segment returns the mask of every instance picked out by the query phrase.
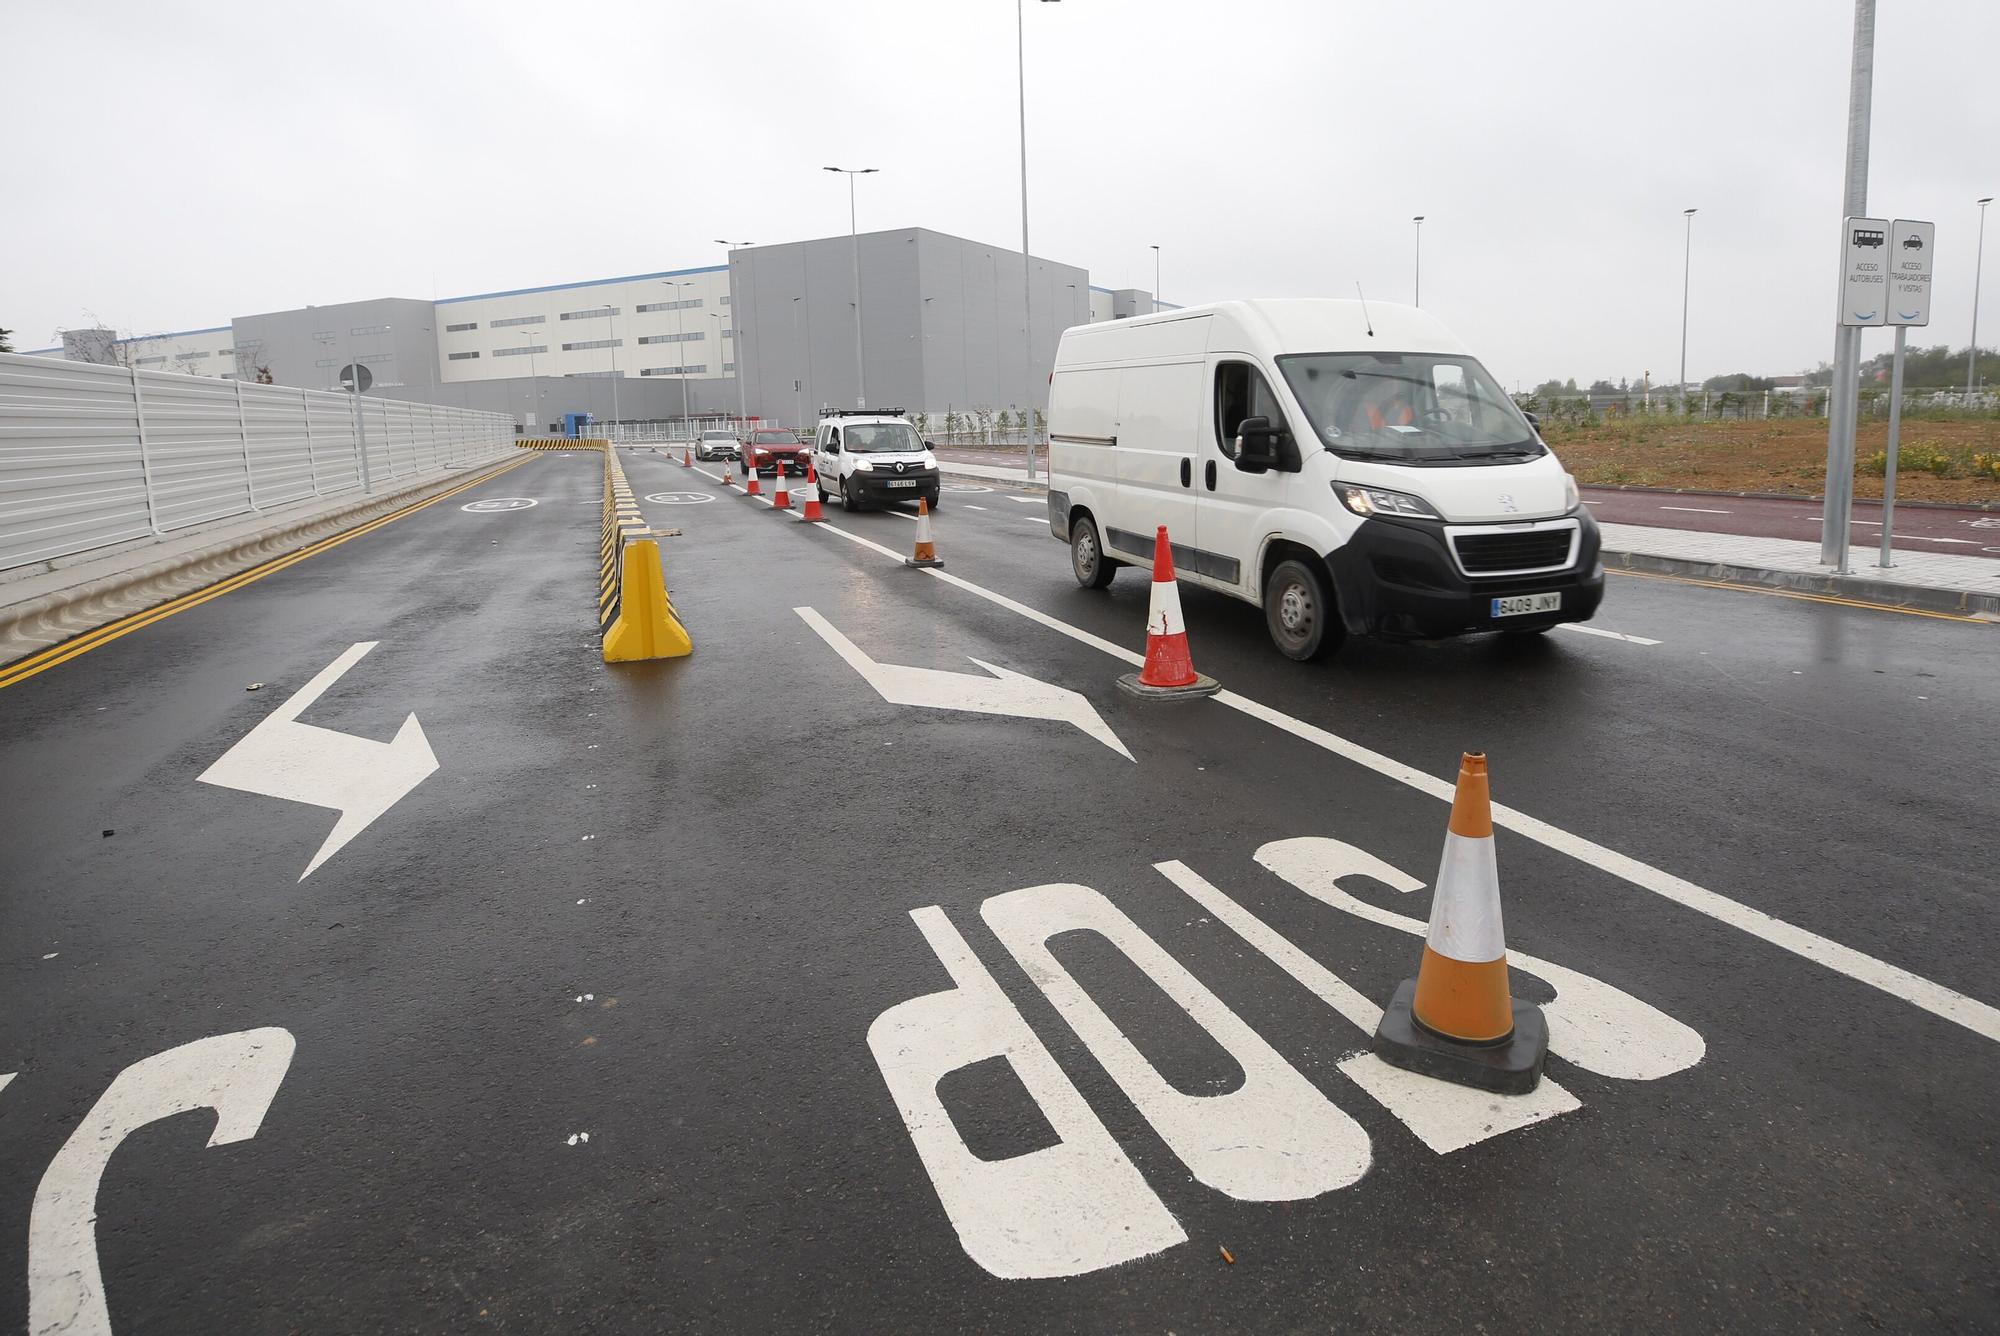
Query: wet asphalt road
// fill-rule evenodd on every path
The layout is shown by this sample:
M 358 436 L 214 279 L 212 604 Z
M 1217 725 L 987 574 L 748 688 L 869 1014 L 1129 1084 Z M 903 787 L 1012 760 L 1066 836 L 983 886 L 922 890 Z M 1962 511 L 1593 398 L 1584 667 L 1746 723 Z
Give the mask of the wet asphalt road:
M 1787 1330 L 1991 1328 L 2000 1309 L 1996 1057 L 1991 726 L 2000 702 L 1994 627 L 1618 576 L 1596 625 L 1658 644 L 1563 631 L 1530 643 L 1354 644 L 1325 666 L 1279 660 L 1254 609 L 1190 589 L 1183 597 L 1197 664 L 1245 701 L 1158 706 L 1115 690 L 1124 662 L 1052 624 L 1137 650 L 1147 587 L 1134 571 L 1100 594 L 1076 589 L 1038 499 L 955 485 L 935 521 L 947 580 L 777 514 L 653 454 L 632 452 L 627 474 L 663 539 L 669 583 L 698 648 L 686 661 L 607 668 L 594 651 L 598 460 L 556 454 L 0 692 L 0 943 L 0 1232 L 0 1323 L 27 1322 L 31 1206 L 73 1133 L 124 1068 L 193 1040 L 281 1028 L 296 1046 L 253 1136 L 211 1147 L 205 1111 L 138 1125 L 103 1169 L 95 1234 L 113 1329 L 136 1331 L 1251 1331 L 1452 1327 Z M 1347 845 L 1428 883 L 1447 809 L 1424 785 L 1476 746 L 1492 756 L 1496 800 L 1548 825 L 1499 833 L 1509 944 L 1631 995 L 1637 1027 L 1549 1064 L 1579 1108 L 1443 1153 L 1342 1071 L 1367 1036 L 1154 865 L 1177 863 L 1378 1005 L 1415 965 L 1418 940 L 1382 920 L 1428 913 L 1429 892 L 1346 879 L 1371 919 L 1300 892 Z M 936 906 L 1017 1019 L 1144 1183 L 1112 1190 L 1032 1172 L 1056 1134 L 1014 1068 L 971 1058 L 935 1083 L 941 1116 L 921 1133 L 965 1148 L 961 1168 L 1016 1165 L 1015 1191 L 942 1200 L 868 1041 L 878 1016 L 953 983 L 912 913 Z M 334 822 L 328 810 L 194 779 L 351 645 L 374 643 L 301 720 L 386 743 L 414 712 L 439 767 L 308 878 L 299 877 Z M 1204 1181 L 1163 1128 L 1160 1097 L 1121 1086 L 1132 1058 L 1082 1039 L 1056 1004 L 1065 971 L 1214 1143 L 1262 1148 L 1305 1106 L 1223 1099 L 1292 1071 L 1359 1130 L 1367 1172 L 1349 1186 L 1301 1190 L 1326 1156 L 1272 1161 L 1297 1200 L 1255 1200 Z M 1133 759 L 1067 723 L 889 704 L 794 609 L 809 608 L 875 662 L 977 675 L 974 658 L 1079 692 Z M 1010 951 L 996 896 L 1059 883 L 1092 888 L 1241 1024 L 1212 1036 L 1103 936 L 1063 926 L 1049 892 L 1014 898 L 1052 937 L 1053 970 Z M 1000 1279 L 971 1257 L 1026 1256 L 1080 1198 L 1118 1226 L 1144 1219 L 1149 1194 L 1186 1241 L 1063 1279 Z M 1760 912 L 1866 955 L 1835 969 L 1747 930 Z M 897 553 L 914 537 L 902 514 L 832 515 L 832 525 Z M 1700 913 L 1605 850 L 1742 908 Z M 1616 1073 L 1679 1044 L 1654 1080 Z M 505 496 L 536 506 L 479 514 L 461 506 Z M 1550 985 L 1517 970 L 1516 991 L 1546 1002 Z

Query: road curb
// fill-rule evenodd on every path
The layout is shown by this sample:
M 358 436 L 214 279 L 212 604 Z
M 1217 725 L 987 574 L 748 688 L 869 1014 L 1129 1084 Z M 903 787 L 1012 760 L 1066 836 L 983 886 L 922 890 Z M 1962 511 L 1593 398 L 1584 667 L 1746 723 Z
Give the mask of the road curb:
M 1690 560 L 1650 554 L 1604 550 L 1601 555 L 1606 568 L 1699 579 L 1720 584 L 1818 594 L 1889 608 L 1971 616 L 2000 617 L 2000 593 L 1954 590 L 1851 575 L 1843 576 L 1827 572 L 1806 572 Z
M 534 456 L 515 454 L 388 493 L 367 497 L 338 508 L 99 577 L 0 608 L 0 665 L 10 664 L 115 621 L 212 584 L 445 491 L 478 482 Z

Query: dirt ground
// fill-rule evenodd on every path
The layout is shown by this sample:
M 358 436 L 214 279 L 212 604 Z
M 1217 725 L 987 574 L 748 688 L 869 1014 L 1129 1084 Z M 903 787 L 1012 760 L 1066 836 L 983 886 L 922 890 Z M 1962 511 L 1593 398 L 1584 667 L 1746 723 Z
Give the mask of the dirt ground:
M 1822 419 L 1691 422 L 1659 418 L 1625 420 L 1578 426 L 1548 423 L 1543 436 L 1578 480 L 1587 484 L 1620 484 L 1820 495 L 1824 478 L 1828 424 Z M 1905 420 L 1902 425 L 1903 464 L 1899 467 L 1898 498 L 1949 502 L 2000 502 L 2000 477 L 1976 474 L 1972 455 L 2000 456 L 2000 419 Z M 1864 419 L 1857 432 L 1857 459 L 1865 461 L 1886 448 L 1886 422 Z M 1909 468 L 1913 452 L 1948 457 L 1948 476 Z M 1883 478 L 1857 468 L 1856 496 L 1880 497 Z

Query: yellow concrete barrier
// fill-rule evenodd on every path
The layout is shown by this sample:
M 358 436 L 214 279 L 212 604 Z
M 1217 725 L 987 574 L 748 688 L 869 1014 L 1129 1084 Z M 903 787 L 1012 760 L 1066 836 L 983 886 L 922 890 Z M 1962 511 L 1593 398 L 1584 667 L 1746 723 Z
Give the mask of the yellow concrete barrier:
M 607 449 L 609 444 L 606 440 L 599 438 L 519 438 L 517 442 L 517 448 L 532 450 L 553 451 L 581 451 Z
M 603 658 L 607 663 L 686 656 L 693 646 L 673 607 L 665 584 L 663 560 L 656 540 L 643 519 L 613 448 L 600 442 L 605 464 L 598 606 Z

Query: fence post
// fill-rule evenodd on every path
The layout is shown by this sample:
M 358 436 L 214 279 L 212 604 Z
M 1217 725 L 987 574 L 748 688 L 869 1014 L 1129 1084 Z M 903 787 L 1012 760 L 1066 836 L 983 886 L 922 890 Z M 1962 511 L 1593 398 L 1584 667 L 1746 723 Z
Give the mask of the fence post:
M 233 380 L 238 415 L 239 435 L 244 462 L 246 490 L 252 512 L 259 511 L 255 494 L 254 471 L 249 445 L 242 380 Z
M 364 488 L 364 494 L 372 494 L 372 483 L 366 445 L 364 416 L 361 411 L 361 396 L 358 389 L 358 374 L 356 378 L 357 387 L 354 397 L 353 410 L 356 430 L 357 456 L 361 482 Z
M 144 489 L 148 513 L 149 528 L 156 537 L 162 534 L 158 518 L 153 479 L 151 474 L 149 445 L 140 372 L 136 367 L 128 366 L 133 394 Z
M 300 392 L 303 416 L 305 441 L 308 460 L 309 472 L 315 496 L 323 496 L 319 481 L 313 447 L 310 392 L 302 387 Z

